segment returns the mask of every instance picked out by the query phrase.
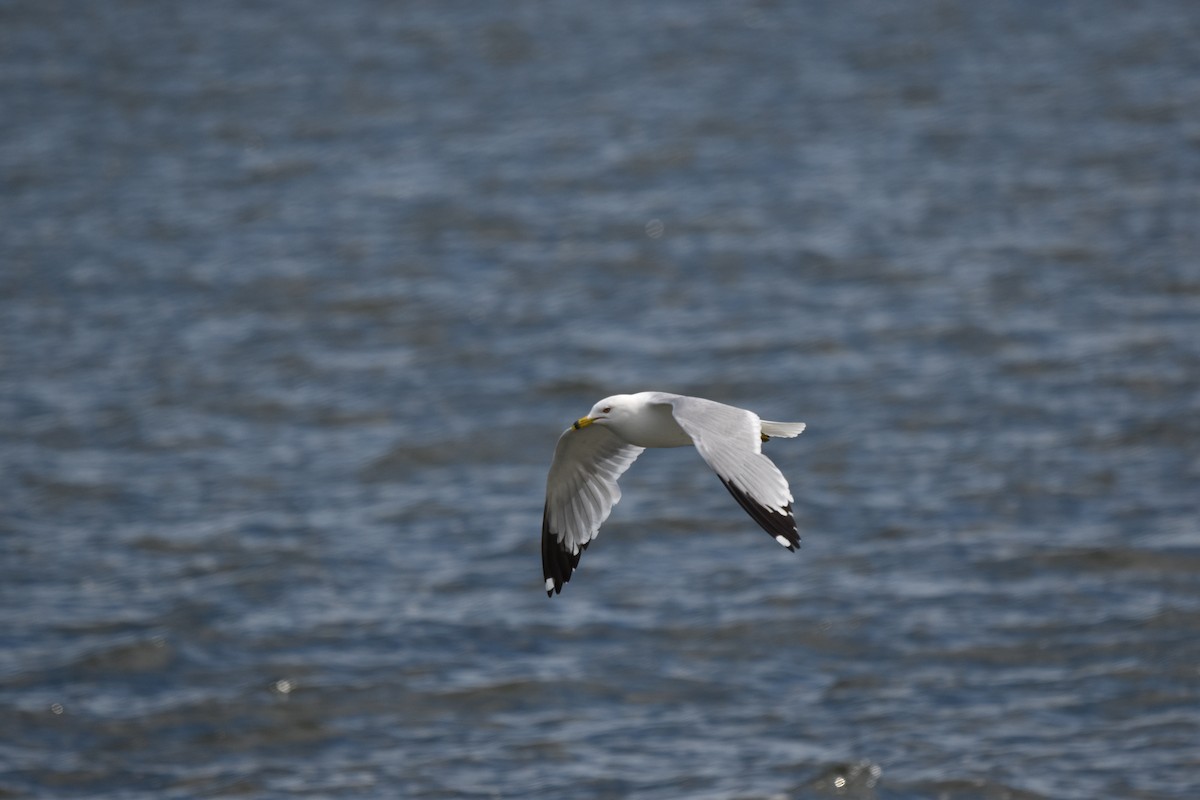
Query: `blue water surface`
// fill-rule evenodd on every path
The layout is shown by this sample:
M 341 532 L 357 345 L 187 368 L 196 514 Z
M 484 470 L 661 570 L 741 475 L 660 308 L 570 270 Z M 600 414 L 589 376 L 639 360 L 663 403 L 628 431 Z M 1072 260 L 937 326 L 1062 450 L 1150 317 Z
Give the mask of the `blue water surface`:
M 1200 22 L 1196 3 L 694 2 L 157 2 L 0 4 L 0 797 L 228 797 L 589 798 L 1188 798 L 1200 791 Z M 543 594 L 538 547 L 545 475 L 558 433 L 603 395 L 649 388 L 704 396 L 810 425 L 802 437 L 765 446 L 791 482 L 804 547 L 793 556 L 763 536 L 691 450 L 647 452 L 623 479 L 624 498 L 561 597 Z

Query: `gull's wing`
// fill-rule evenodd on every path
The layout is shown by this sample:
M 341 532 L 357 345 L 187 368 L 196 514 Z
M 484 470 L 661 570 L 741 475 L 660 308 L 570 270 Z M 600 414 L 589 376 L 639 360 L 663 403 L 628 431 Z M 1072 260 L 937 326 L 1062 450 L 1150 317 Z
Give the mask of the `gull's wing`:
M 560 436 L 548 477 L 542 532 L 542 556 L 545 585 L 548 596 L 560 591 L 578 564 L 582 552 L 597 534 L 599 528 L 622 495 L 616 481 L 644 449 L 628 444 L 599 424 L 578 429 L 569 428 Z
M 692 439 L 696 449 L 747 513 L 780 544 L 793 551 L 801 543 L 791 511 L 792 497 L 786 479 L 770 459 L 761 453 L 761 421 L 754 412 L 700 398 L 665 394 L 662 401 L 670 405 L 675 420 Z

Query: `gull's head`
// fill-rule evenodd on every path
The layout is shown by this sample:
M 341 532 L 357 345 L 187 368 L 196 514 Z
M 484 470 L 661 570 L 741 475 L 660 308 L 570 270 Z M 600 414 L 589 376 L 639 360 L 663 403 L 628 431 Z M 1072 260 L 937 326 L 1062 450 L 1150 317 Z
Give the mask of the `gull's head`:
M 633 413 L 633 398 L 629 395 L 615 395 L 597 402 L 587 416 L 581 418 L 572 425 L 577 430 L 593 424 L 610 424 L 624 419 Z

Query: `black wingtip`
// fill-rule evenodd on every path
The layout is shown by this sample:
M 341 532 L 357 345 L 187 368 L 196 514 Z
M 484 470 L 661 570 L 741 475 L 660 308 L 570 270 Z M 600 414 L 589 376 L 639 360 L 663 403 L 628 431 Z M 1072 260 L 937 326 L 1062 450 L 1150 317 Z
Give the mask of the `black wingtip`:
M 542 534 L 542 554 L 544 585 L 548 598 L 561 592 L 563 585 L 569 581 L 573 572 L 578 566 L 582 552 L 588 545 L 583 545 L 578 552 L 573 553 L 563 547 L 558 535 L 550 530 L 548 516 L 544 507 Z
M 790 505 L 784 506 L 781 513 L 760 504 L 741 489 L 725 479 L 721 478 L 722 483 L 745 511 L 770 535 L 790 551 L 794 552 L 800 545 L 800 539 Z

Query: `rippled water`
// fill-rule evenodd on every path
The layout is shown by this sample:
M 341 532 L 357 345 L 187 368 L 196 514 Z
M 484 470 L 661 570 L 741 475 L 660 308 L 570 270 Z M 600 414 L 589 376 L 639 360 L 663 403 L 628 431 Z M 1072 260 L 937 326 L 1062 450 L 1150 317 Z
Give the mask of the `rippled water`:
M 1200 11 L 1192 2 L 947 4 L 941 2 L 357 3 L 0 3 L 0 507 L 0 796 L 124 797 L 991 798 L 1195 797 L 1200 776 Z M 794 556 L 774 546 L 736 506 L 692 451 L 650 451 L 623 479 L 625 497 L 562 597 L 542 594 L 538 540 L 544 476 L 558 432 L 604 394 L 644 388 L 703 395 L 810 425 L 803 437 L 766 446 L 791 481 L 805 547 Z

